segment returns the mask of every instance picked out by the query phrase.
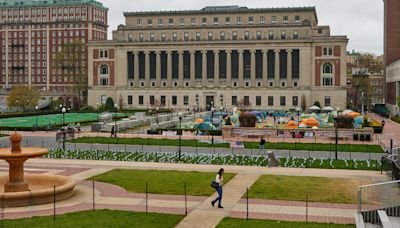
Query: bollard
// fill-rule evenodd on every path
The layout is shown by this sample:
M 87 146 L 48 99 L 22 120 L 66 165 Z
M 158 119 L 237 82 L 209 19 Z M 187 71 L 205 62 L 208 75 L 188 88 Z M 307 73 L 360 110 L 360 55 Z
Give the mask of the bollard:
M 92 191 L 93 195 L 93 210 L 95 210 L 95 183 L 93 179 L 92 183 L 92 187 L 93 193 Z

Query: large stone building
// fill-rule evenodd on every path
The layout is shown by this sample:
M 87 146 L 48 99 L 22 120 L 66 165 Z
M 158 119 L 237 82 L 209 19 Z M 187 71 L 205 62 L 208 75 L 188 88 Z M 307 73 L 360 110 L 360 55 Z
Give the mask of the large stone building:
M 396 0 L 384 0 L 384 42 L 384 63 L 386 67 L 386 101 L 387 107 L 391 110 L 392 114 L 398 114 L 399 108 L 396 103 L 396 97 L 400 96 L 400 13 L 400 1 Z
M 148 108 L 157 105 L 179 109 L 209 109 L 213 106 L 217 108 L 223 107 L 228 109 L 240 104 L 250 108 L 273 109 L 277 110 L 301 107 L 302 99 L 308 107 L 318 100 L 322 105 L 345 108 L 346 104 L 346 49 L 348 40 L 346 36 L 331 36 L 329 26 L 319 26 L 315 7 L 293 8 L 269 8 L 253 9 L 235 6 L 223 6 L 221 7 L 206 7 L 200 10 L 147 12 L 125 12 L 125 25 L 120 25 L 113 33 L 113 40 L 89 42 L 89 105 L 95 106 L 99 103 L 104 103 L 109 96 L 117 103 L 126 108 Z
M 56 55 L 61 49 L 63 45 L 71 41 L 80 40 L 86 44 L 90 40 L 107 40 L 107 14 L 108 10 L 100 3 L 93 0 L 48 0 L 44 1 L 28 0 L 0 0 L 0 37 L 2 50 L 0 69 L 1 74 L 0 81 L 0 87 L 5 95 L 9 89 L 16 85 L 24 84 L 32 86 L 44 92 L 42 94 L 58 96 L 65 95 L 72 91 L 71 87 L 74 85 L 75 81 L 70 73 L 66 73 L 60 68 L 55 68 L 53 61 Z M 87 47 L 82 52 L 82 71 L 87 75 Z

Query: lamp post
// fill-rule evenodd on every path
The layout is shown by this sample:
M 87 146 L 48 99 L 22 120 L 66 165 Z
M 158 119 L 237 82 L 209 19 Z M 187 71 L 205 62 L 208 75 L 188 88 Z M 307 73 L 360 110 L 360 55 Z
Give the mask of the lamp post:
M 114 137 L 117 138 L 117 113 L 118 105 L 116 104 L 114 104 L 114 112 L 115 110 L 114 119 Z
M 180 161 L 181 158 L 181 137 L 182 133 L 181 126 L 182 118 L 182 114 L 180 111 L 179 116 L 179 137 L 178 152 L 178 157 Z
M 38 113 L 36 113 L 36 121 L 34 122 L 36 122 L 35 126 L 35 130 L 37 130 L 38 126 Z M 40 107 L 36 106 L 35 107 L 36 112 L 38 112 L 39 108 Z
M 64 127 L 65 123 L 65 114 L 67 110 L 66 107 L 65 107 L 61 105 L 60 106 L 62 113 L 62 124 L 63 140 L 63 149 L 65 152 L 65 146 L 66 136 L 66 132 Z
M 211 107 L 211 118 L 212 128 L 213 128 L 214 124 L 213 118 L 214 112 L 215 111 L 214 107 Z M 214 143 L 214 138 L 213 129 L 212 130 L 211 128 L 212 142 L 211 140 L 213 146 Z M 211 103 L 213 103 L 212 101 Z
M 156 108 L 156 123 L 159 124 L 158 113 L 159 108 L 157 106 Z
M 338 122 L 337 124 L 338 118 L 338 111 L 334 112 L 334 118 L 335 134 L 335 160 L 339 159 L 338 158 L 338 148 L 337 150 L 338 144 Z
M 96 105 L 97 109 L 97 120 L 99 123 L 99 105 L 98 101 Z

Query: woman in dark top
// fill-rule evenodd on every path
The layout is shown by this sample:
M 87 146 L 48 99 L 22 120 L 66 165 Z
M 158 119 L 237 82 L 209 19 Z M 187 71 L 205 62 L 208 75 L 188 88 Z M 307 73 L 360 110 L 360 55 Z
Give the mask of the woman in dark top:
M 222 167 L 217 174 L 216 177 L 215 182 L 219 184 L 218 185 L 216 189 L 217 193 L 218 193 L 218 197 L 210 203 L 214 207 L 215 204 L 218 200 L 218 208 L 223 208 L 222 204 L 221 206 L 222 197 L 222 193 L 223 177 L 224 170 Z

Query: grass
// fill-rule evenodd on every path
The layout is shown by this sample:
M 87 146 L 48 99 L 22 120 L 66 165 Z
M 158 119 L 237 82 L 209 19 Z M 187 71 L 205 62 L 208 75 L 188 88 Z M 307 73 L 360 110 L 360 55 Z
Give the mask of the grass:
M 281 221 L 263 220 L 249 219 L 249 220 L 233 218 L 225 217 L 217 226 L 217 228 L 241 228 L 245 227 L 260 228 L 266 228 L 264 227 L 273 228 L 328 228 L 355 228 L 355 225 L 347 225 L 316 223 L 295 222 Z
M 46 216 L 2 221 L 5 228 L 6 227 L 19 227 L 42 228 L 46 227 L 69 228 L 75 228 L 98 227 L 106 228 L 125 227 L 139 227 L 143 228 L 162 227 L 168 228 L 173 227 L 180 222 L 183 216 L 179 215 L 152 213 L 143 213 L 122 211 L 102 210 L 98 210 L 94 211 L 87 211 L 71 213 L 61 215 L 57 215 L 56 220 L 53 222 L 53 216 Z
M 307 195 L 310 202 L 344 203 L 349 204 L 353 204 L 357 203 L 357 192 L 358 186 L 370 183 L 365 179 L 355 179 L 333 178 L 320 177 L 300 176 L 285 176 L 263 175 L 253 184 L 249 190 L 249 198 L 280 200 L 301 201 L 305 201 Z
M 146 183 L 148 183 L 148 192 L 158 194 L 184 195 L 184 184 L 186 184 L 187 194 L 195 196 L 209 196 L 216 191 L 210 187 L 211 180 L 215 179 L 216 173 L 206 172 L 192 172 L 180 171 L 140 170 L 116 169 L 90 178 L 92 180 L 108 183 L 120 186 L 131 192 L 142 193 L 146 192 Z M 224 182 L 227 183 L 235 174 L 227 173 L 224 176 Z
M 75 139 L 68 141 L 71 143 L 104 144 L 121 144 L 134 145 L 177 146 L 179 145 L 179 141 L 175 139 L 157 139 L 149 138 L 145 139 L 141 138 L 120 138 L 98 137 L 84 137 Z M 285 142 L 271 143 L 270 142 L 266 144 L 266 149 L 291 150 L 319 151 L 335 151 L 335 144 L 309 143 L 283 143 Z M 363 145 L 355 144 L 338 144 L 338 152 L 360 152 L 383 153 L 383 149 L 378 145 L 373 145 L 367 144 Z M 212 144 L 201 142 L 197 140 L 181 140 L 181 145 L 185 147 L 207 147 L 228 148 L 231 146 L 227 143 Z M 250 149 L 258 149 L 258 142 L 245 142 L 245 148 Z
M 395 122 L 400 124 L 400 117 L 391 117 L 391 120 Z
M 141 138 L 120 138 L 98 137 L 85 137 L 81 138 L 73 139 L 68 142 L 73 143 L 82 143 L 95 144 L 93 143 L 102 144 L 116 144 L 139 145 L 145 145 L 166 146 L 179 146 L 179 141 L 175 139 L 157 139 L 149 138 L 145 139 Z M 197 140 L 181 140 L 181 146 L 186 147 L 213 147 L 213 146 L 221 148 L 229 148 L 229 143 L 221 143 L 213 145 L 208 143 L 200 142 Z

